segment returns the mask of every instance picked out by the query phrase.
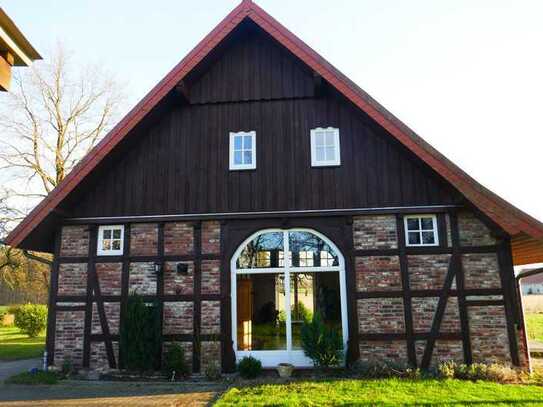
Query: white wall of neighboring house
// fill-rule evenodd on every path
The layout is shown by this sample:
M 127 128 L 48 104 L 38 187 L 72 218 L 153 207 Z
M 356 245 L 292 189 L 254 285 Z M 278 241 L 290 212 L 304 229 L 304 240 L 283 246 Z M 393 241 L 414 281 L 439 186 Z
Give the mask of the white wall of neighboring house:
M 543 283 L 526 283 L 526 284 L 521 282 L 522 295 L 526 295 L 543 294 Z

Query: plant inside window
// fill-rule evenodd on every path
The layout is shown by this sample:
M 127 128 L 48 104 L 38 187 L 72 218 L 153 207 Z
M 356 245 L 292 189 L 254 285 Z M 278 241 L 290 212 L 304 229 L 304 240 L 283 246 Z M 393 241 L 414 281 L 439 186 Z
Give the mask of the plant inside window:
M 407 246 L 437 246 L 439 243 L 437 229 L 437 223 L 435 215 L 424 215 L 420 216 L 408 216 L 405 218 L 406 240 Z
M 115 225 L 111 226 L 101 226 L 98 232 L 98 236 L 97 255 L 122 255 L 123 251 L 123 242 L 124 226 L 120 225 Z

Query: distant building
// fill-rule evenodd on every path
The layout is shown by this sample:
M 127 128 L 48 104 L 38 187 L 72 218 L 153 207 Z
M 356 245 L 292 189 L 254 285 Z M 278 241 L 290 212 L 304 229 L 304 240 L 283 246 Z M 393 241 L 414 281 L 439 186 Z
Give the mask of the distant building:
M 14 66 L 29 66 L 35 60 L 42 59 L 39 53 L 33 47 L 20 31 L 0 6 L 0 91 L 8 91 L 11 83 L 11 68 Z
M 523 278 L 520 280 L 522 293 L 524 295 L 543 294 L 543 273 L 538 274 Z

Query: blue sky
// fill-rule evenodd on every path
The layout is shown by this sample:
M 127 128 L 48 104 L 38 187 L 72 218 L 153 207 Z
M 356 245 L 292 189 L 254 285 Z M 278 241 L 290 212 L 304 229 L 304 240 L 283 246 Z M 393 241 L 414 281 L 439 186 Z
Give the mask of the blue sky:
M 543 0 L 355 0 L 347 1 L 303 0 L 291 1 L 261 0 L 256 2 L 352 79 L 428 141 L 486 186 L 529 213 L 543 221 L 542 151 L 543 39 Z M 73 51 L 75 62 L 102 64 L 118 78 L 128 84 L 129 101 L 126 111 L 148 91 L 239 2 L 222 0 L 178 1 L 62 0 L 2 0 L 2 6 L 45 58 L 58 40 Z

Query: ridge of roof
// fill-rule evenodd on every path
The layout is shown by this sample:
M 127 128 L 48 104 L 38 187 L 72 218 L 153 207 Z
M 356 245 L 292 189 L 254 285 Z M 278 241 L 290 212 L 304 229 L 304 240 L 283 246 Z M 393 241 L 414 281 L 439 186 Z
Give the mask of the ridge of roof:
M 249 18 L 327 81 L 348 99 L 372 118 L 446 180 L 462 193 L 471 203 L 512 236 L 522 232 L 536 239 L 543 239 L 543 224 L 520 210 L 480 184 L 460 168 L 424 140 L 310 47 L 251 0 L 243 0 L 148 93 L 81 161 L 51 193 L 31 211 L 29 215 L 7 236 L 6 243 L 13 246 L 19 245 L 32 231 L 129 132 L 152 108 L 235 28 L 246 18 Z

